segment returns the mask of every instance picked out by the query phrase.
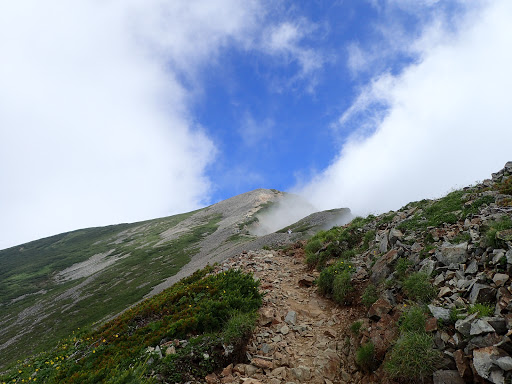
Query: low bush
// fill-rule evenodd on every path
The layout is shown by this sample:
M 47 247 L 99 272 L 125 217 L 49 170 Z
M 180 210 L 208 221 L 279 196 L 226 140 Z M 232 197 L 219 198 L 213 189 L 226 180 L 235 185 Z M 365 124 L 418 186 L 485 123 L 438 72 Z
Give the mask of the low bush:
M 403 332 L 425 332 L 426 316 L 422 307 L 415 305 L 405 310 L 402 314 L 399 320 L 399 329 Z
M 351 278 L 352 272 L 345 270 L 335 275 L 332 291 L 334 301 L 340 304 L 344 304 L 348 294 L 354 289 L 351 283 Z
M 355 321 L 355 322 L 351 324 L 350 329 L 353 334 L 357 336 L 358 336 L 363 323 L 362 321 Z
M 361 297 L 361 303 L 367 307 L 369 307 L 377 301 L 379 297 L 378 294 L 377 288 L 372 284 L 371 284 L 366 287 Z
M 369 372 L 373 371 L 377 367 L 377 362 L 375 358 L 375 349 L 374 345 L 371 341 L 359 347 L 356 353 L 356 362 L 359 367 L 364 371 Z
M 336 283 L 337 287 L 337 293 L 338 297 L 342 297 L 343 291 L 347 292 L 347 286 L 349 284 L 353 269 L 351 264 L 342 260 L 334 264 L 325 268 L 321 273 L 317 281 L 317 284 L 321 293 L 328 295 L 334 294 L 334 287 L 335 281 L 338 276 L 344 276 L 338 278 Z
M 430 302 L 432 298 L 436 296 L 436 291 L 430 282 L 429 277 L 426 273 L 416 272 L 407 277 L 403 282 L 403 288 L 408 297 L 413 300 L 424 303 Z
M 441 355 L 439 351 L 434 348 L 434 344 L 431 336 L 422 332 L 404 332 L 397 341 L 389 355 L 389 358 L 384 368 L 392 378 L 404 380 L 423 380 L 431 376 L 433 372 L 437 370 L 441 360 Z
M 404 279 L 409 268 L 412 264 L 412 263 L 409 259 L 405 258 L 399 258 L 396 263 L 395 270 L 399 279 L 402 280 Z
M 512 220 L 509 216 L 504 216 L 501 220 L 492 222 L 490 223 L 486 232 L 486 243 L 494 248 L 501 248 L 506 246 L 506 243 L 502 240 L 496 237 L 497 232 L 508 229 L 512 229 Z

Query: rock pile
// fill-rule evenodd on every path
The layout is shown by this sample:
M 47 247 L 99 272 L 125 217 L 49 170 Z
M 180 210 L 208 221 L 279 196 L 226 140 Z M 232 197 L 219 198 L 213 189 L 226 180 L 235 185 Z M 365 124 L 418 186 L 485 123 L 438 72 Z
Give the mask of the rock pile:
M 369 309 L 367 316 L 362 319 L 361 335 L 352 338 L 350 355 L 354 357 L 357 346 L 371 340 L 375 346 L 376 358 L 380 361 L 384 361 L 398 335 L 397 322 L 408 303 L 404 295 L 403 288 L 397 278 L 396 266 L 398 258 L 409 260 L 414 270 L 427 273 L 438 294 L 428 306 L 432 317 L 427 320 L 426 331 L 432 334 L 436 347 L 443 353 L 443 360 L 432 378 L 434 383 L 490 382 L 500 384 L 512 381 L 512 279 L 512 229 L 500 229 L 511 226 L 512 211 L 511 196 L 500 193 L 500 186 L 510 178 L 512 173 L 512 162 L 508 162 L 505 168 L 477 186 L 466 188 L 462 197 L 464 208 L 477 207 L 466 217 L 462 217 L 462 210 L 454 212 L 456 219 L 437 227 L 416 228 L 407 224 L 427 215 L 428 207 L 408 206 L 393 214 L 389 223 L 377 225 L 378 220 L 368 225 L 376 231 L 374 248 L 378 248 L 379 252 L 369 250 L 354 260 L 361 275 L 370 274 L 370 283 L 383 287 L 379 298 Z M 390 382 L 381 366 L 376 372 L 365 377 L 365 382 Z M 353 376 L 347 382 L 358 383 Z

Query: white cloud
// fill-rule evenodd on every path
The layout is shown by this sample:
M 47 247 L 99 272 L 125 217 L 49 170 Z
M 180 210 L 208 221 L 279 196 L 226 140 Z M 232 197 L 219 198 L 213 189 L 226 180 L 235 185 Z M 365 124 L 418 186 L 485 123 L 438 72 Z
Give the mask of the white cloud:
M 373 80 L 341 119 L 342 124 L 373 124 L 373 129 L 357 133 L 349 139 L 337 157 L 329 167 L 306 185 L 298 189 L 320 208 L 347 206 L 360 214 L 397 209 L 409 201 L 441 195 L 453 187 L 466 185 L 488 177 L 511 159 L 512 125 L 510 94 L 512 87 L 512 52 L 508 49 L 512 44 L 512 29 L 509 21 L 512 16 L 512 4 L 505 0 L 488 3 L 477 12 L 469 11 L 456 27 L 445 26 L 440 30 L 439 18 L 433 21 L 437 28 L 426 28 L 419 40 L 410 42 L 418 49 L 420 61 L 407 67 L 397 76 L 384 75 Z M 377 107 L 377 117 L 364 108 L 385 105 L 385 114 Z
M 189 115 L 190 93 L 178 79 L 183 75 L 193 79 L 198 68 L 215 59 L 223 47 L 234 42 L 243 46 L 253 38 L 253 28 L 261 14 L 257 1 L 239 2 L 227 0 L 190 2 L 186 1 L 65 1 L 51 0 L 44 1 L 15 1 L 0 4 L 0 45 L 2 52 L 0 73 L 0 248 L 71 229 L 145 219 L 198 208 L 208 200 L 211 182 L 205 177 L 205 167 L 214 159 L 215 146 Z
M 239 129 L 239 134 L 240 134 L 245 145 L 249 147 L 253 147 L 260 144 L 263 141 L 272 140 L 272 133 L 275 123 L 272 119 L 266 118 L 261 121 L 256 121 L 252 115 L 248 111 L 244 116 Z

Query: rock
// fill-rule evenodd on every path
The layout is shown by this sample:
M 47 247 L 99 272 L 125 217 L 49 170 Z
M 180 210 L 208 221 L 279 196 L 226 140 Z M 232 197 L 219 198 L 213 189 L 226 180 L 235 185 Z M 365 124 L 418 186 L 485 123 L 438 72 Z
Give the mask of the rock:
M 469 300 L 471 304 L 480 303 L 492 303 L 496 302 L 496 290 L 489 286 L 484 284 L 476 283 L 473 287 L 469 296 Z
M 500 335 L 505 335 L 507 332 L 507 326 L 506 319 L 503 317 L 485 317 L 481 319 L 485 321 Z
M 214 384 L 219 383 L 219 380 L 216 374 L 214 373 L 210 373 L 212 374 L 208 374 L 205 378 L 205 382 L 208 384 Z
M 508 281 L 509 277 L 507 274 L 500 273 L 496 273 L 493 278 L 493 282 L 499 287 L 505 285 L 506 282 Z
M 508 356 L 503 356 L 505 357 L 501 357 L 496 360 L 496 364 L 502 369 L 505 371 L 511 371 L 512 369 L 512 357 Z
M 512 249 L 509 249 L 506 254 L 507 265 L 508 264 L 512 264 Z
M 396 243 L 397 241 L 398 240 L 402 240 L 403 236 L 403 233 L 399 230 L 395 228 L 393 228 L 389 231 L 388 240 L 392 247 Z
M 308 367 L 302 366 L 298 366 L 300 367 L 292 368 L 291 371 L 293 378 L 297 379 L 298 382 L 308 382 L 311 378 L 311 369 Z
M 341 359 L 335 351 L 331 349 L 327 349 L 322 353 L 314 359 L 314 366 L 318 369 L 322 376 L 327 378 L 331 380 L 334 380 L 339 368 Z
M 280 330 L 281 334 L 286 335 L 289 333 L 290 329 L 287 325 L 285 325 L 280 328 Z
M 267 343 L 263 343 L 261 347 L 261 351 L 265 354 L 269 354 L 271 350 L 271 348 Z
M 439 307 L 432 305 L 428 305 L 428 307 L 433 316 L 437 319 L 448 320 L 450 319 L 450 310 L 445 308 Z
M 498 239 L 504 241 L 512 241 L 512 229 L 505 229 L 507 230 L 502 230 L 497 232 L 496 235 L 496 239 Z
M 470 367 L 469 358 L 464 354 L 463 350 L 459 349 L 453 353 L 454 358 L 459 375 L 459 376 L 467 382 L 470 382 L 472 378 L 472 372 Z
M 233 372 L 233 364 L 229 364 L 228 366 L 223 369 L 221 375 L 225 377 L 226 376 L 231 376 Z
M 474 322 L 471 325 L 470 331 L 470 335 L 473 336 L 480 335 L 480 334 L 493 332 L 495 331 L 493 327 L 486 321 L 482 319 L 479 319 Z
M 372 283 L 377 284 L 386 278 L 391 272 L 391 266 L 394 261 L 398 258 L 398 250 L 391 250 L 383 256 L 379 258 L 371 270 L 372 272 L 370 279 Z
M 379 249 L 380 253 L 384 253 L 388 251 L 388 231 L 384 231 L 380 236 L 379 239 L 380 243 L 379 245 Z
M 244 367 L 244 371 L 247 376 L 252 376 L 259 371 L 260 371 L 260 369 L 254 365 L 250 364 L 246 364 Z
M 465 382 L 459 375 L 458 371 L 456 370 L 440 370 L 433 373 L 433 384 L 464 384 Z
M 468 316 L 464 319 L 460 319 L 456 321 L 455 325 L 455 329 L 465 337 L 470 337 L 471 323 L 477 318 L 478 314 L 479 313 L 475 313 L 473 314 Z
M 282 379 L 285 379 L 287 371 L 286 372 L 286 367 L 278 367 L 271 372 L 271 376 L 274 377 Z
M 431 317 L 426 320 L 425 329 L 426 332 L 432 332 L 437 330 L 438 329 L 437 324 L 437 320 L 435 317 Z
M 473 259 L 468 266 L 465 271 L 466 274 L 476 274 L 478 271 L 478 265 L 476 261 L 476 260 Z
M 420 263 L 421 267 L 419 271 L 419 272 L 424 273 L 425 273 L 430 276 L 432 273 L 435 267 L 436 262 L 434 260 L 430 259 L 425 259 Z
M 294 311 L 290 310 L 287 314 L 284 321 L 288 324 L 293 326 L 296 325 L 297 317 L 297 313 Z
M 368 312 L 368 315 L 372 320 L 377 321 L 382 317 L 390 312 L 392 308 L 391 304 L 386 300 L 383 298 L 379 298 L 370 308 Z
M 504 382 L 500 380 L 504 375 L 502 374 L 500 375 L 501 370 L 497 364 L 497 361 L 501 358 L 507 356 L 505 352 L 494 346 L 478 349 L 473 350 L 473 364 L 476 371 L 480 376 L 496 384 Z
M 270 361 L 259 358 L 253 358 L 251 362 L 251 364 L 258 368 L 269 369 L 273 368 L 273 363 Z
M 447 286 L 445 286 L 441 288 L 438 294 L 438 297 L 441 298 L 446 296 L 450 296 L 453 292 L 451 288 Z
M 235 379 L 235 377 L 231 375 L 227 375 L 227 376 L 221 378 L 221 383 L 224 384 L 238 384 L 239 382 L 239 378 Z
M 469 243 L 465 242 L 460 244 L 454 245 L 447 243 L 443 244 L 440 249 L 435 254 L 435 256 L 439 262 L 447 266 L 458 264 L 465 263 L 467 259 L 467 252 L 468 244 Z

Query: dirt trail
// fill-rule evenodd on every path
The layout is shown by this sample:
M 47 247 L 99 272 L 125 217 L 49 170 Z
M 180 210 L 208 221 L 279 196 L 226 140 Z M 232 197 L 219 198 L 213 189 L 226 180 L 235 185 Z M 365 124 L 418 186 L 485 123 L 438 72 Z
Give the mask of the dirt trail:
M 250 384 L 311 383 L 316 384 L 345 383 L 347 378 L 343 372 L 350 371 L 349 367 L 343 367 L 344 363 L 343 354 L 349 352 L 345 343 L 349 325 L 363 315 L 358 308 L 337 306 L 331 301 L 318 294 L 317 288 L 311 284 L 318 275 L 317 271 L 310 271 L 306 268 L 302 249 L 298 248 L 287 253 L 279 251 L 251 251 L 226 261 L 220 268 L 238 268 L 254 274 L 261 282 L 261 289 L 265 293 L 259 323 L 248 346 L 248 355 L 250 363 L 227 367 L 220 376 L 212 375 L 206 378 L 208 383 L 241 383 Z

